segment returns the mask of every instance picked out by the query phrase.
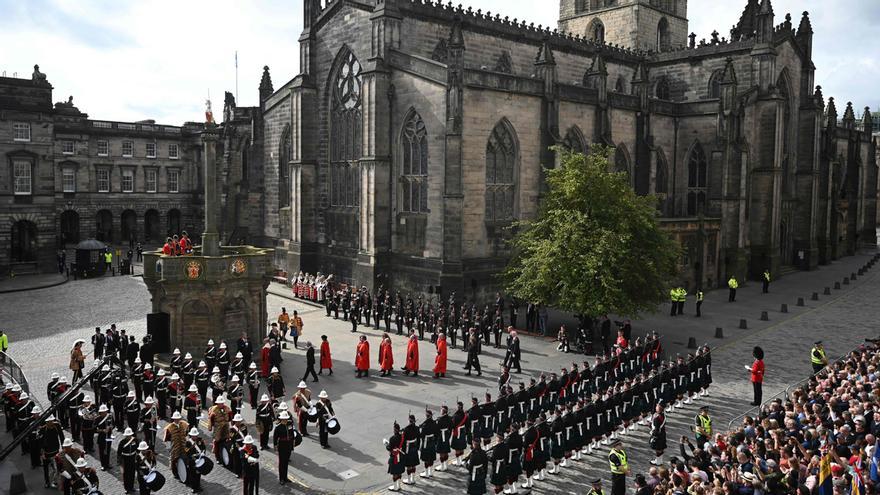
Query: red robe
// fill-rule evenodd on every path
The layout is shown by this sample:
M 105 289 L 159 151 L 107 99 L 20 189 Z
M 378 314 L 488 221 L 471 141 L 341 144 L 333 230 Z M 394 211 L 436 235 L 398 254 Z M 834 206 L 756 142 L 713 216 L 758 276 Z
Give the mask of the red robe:
M 320 347 L 320 369 L 332 369 L 332 360 L 330 350 L 329 342 L 323 341 Z
M 407 352 L 405 364 L 405 369 L 411 372 L 417 372 L 419 369 L 419 358 L 418 341 L 413 339 L 408 342 L 407 348 Z
M 437 354 L 435 358 L 435 365 L 433 371 L 436 374 L 445 374 L 447 367 L 447 342 L 443 339 L 439 339 L 436 344 L 437 348 Z
M 385 340 L 380 344 L 379 353 L 379 366 L 382 371 L 389 371 L 393 369 L 393 354 L 391 342 L 389 340 Z
M 361 371 L 365 371 L 370 369 L 369 360 L 369 344 L 367 340 L 358 343 L 357 348 L 355 363 L 356 370 Z
M 263 378 L 268 378 L 270 369 L 270 348 L 264 346 L 261 350 L 261 374 Z

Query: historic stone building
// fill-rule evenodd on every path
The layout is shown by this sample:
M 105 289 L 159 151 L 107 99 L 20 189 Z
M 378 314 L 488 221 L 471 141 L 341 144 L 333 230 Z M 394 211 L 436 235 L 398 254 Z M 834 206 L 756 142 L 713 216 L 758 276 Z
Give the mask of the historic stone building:
M 163 242 L 167 235 L 185 230 L 198 235 L 202 224 L 201 124 L 189 123 L 183 126 L 159 125 L 152 121 L 115 122 L 90 119 L 73 104 L 73 98 L 52 105 L 52 87 L 45 75 L 36 68 L 31 78 L 0 78 L 0 249 L 0 274 L 55 270 L 55 255 L 62 246 L 71 247 L 82 239 L 93 237 L 111 244 L 127 246 L 131 241 L 153 245 Z
M 305 0 L 300 74 L 262 100 L 263 238 L 287 250 L 289 270 L 332 272 L 341 280 L 372 286 L 379 283 L 427 292 L 475 294 L 493 289 L 494 277 L 508 259 L 504 230 L 513 220 L 534 217 L 544 189 L 541 167 L 557 163 L 550 146 L 561 144 L 580 151 L 597 142 L 615 147 L 613 167 L 627 172 L 638 194 L 657 194 L 662 225 L 683 244 L 682 279 L 688 286 L 719 287 L 729 275 L 756 277 L 764 270 L 812 269 L 875 241 L 877 172 L 869 111 L 858 123 L 851 103 L 839 106 L 816 85 L 812 59 L 813 27 L 806 11 L 796 24 L 775 14 L 770 0 L 749 0 L 729 36 L 697 41 L 688 31 L 687 0 L 560 0 L 559 29 L 538 26 L 502 15 L 423 0 Z

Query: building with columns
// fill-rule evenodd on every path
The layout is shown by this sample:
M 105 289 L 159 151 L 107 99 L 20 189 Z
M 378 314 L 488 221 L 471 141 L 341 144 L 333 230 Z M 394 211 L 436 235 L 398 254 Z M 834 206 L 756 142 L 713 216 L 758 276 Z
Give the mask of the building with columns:
M 404 290 L 481 297 L 497 287 L 496 275 L 508 262 L 507 227 L 515 220 L 533 218 L 544 190 L 542 168 L 555 166 L 554 144 L 582 151 L 597 143 L 614 147 L 613 168 L 627 173 L 637 194 L 657 194 L 660 223 L 683 245 L 682 282 L 689 287 L 719 287 L 732 275 L 755 278 L 768 267 L 774 274 L 811 269 L 876 242 L 877 172 L 869 111 L 857 123 L 853 104 L 838 104 L 817 85 L 812 57 L 813 27 L 806 11 L 797 22 L 775 13 L 770 0 L 748 0 L 729 35 L 699 41 L 688 33 L 687 0 L 560 0 L 559 28 L 539 26 L 493 13 L 423 0 L 305 0 L 300 73 L 262 100 L 264 207 L 263 240 L 287 252 L 287 269 L 332 273 L 340 280 L 368 286 L 383 284 Z

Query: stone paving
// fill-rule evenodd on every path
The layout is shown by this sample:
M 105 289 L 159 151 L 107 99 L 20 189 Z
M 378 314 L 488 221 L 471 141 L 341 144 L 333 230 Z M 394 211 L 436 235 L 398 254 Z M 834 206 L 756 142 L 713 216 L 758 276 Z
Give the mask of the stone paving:
M 870 258 L 864 253 L 809 273 L 797 272 L 771 284 L 771 294 L 761 295 L 757 283 L 740 288 L 737 303 L 728 304 L 726 290 L 707 294 L 703 319 L 687 315 L 671 318 L 662 306 L 658 313 L 634 322 L 635 335 L 657 328 L 669 353 L 683 352 L 689 336 L 714 345 L 715 382 L 710 396 L 702 400 L 712 406 L 716 429 L 724 429 L 730 420 L 747 411 L 752 392 L 743 365 L 751 363 L 751 347 L 761 344 L 767 352 L 767 378 L 765 400 L 811 372 L 807 355 L 812 340 L 824 337 L 829 356 L 837 356 L 877 332 L 875 302 L 880 291 L 880 279 L 873 270 L 828 296 L 822 295 L 823 289 L 860 268 Z M 436 411 L 442 404 L 495 390 L 501 351 L 488 348 L 481 360 L 485 369 L 483 378 L 463 376 L 463 351 L 451 349 L 448 378 L 436 382 L 428 375 L 409 379 L 398 372 L 391 378 L 354 379 L 354 344 L 358 335 L 350 333 L 350 324 L 326 318 L 322 309 L 286 298 L 287 290 L 274 284 L 268 302 L 271 320 L 283 306 L 302 313 L 306 325 L 303 339 L 318 344 L 321 333 L 330 336 L 336 374 L 309 385 L 315 393 L 325 388 L 331 396 L 343 430 L 330 440 L 332 450 L 319 449 L 315 435 L 303 443 L 292 458 L 291 476 L 297 483 L 279 487 L 272 451 L 263 454 L 261 487 L 265 493 L 315 492 L 348 493 L 383 490 L 388 483 L 382 438 L 389 435 L 393 420 L 403 421 L 410 410 L 420 418 L 426 404 Z M 21 363 L 35 390 L 42 390 L 51 371 L 66 372 L 69 346 L 75 338 L 90 336 L 95 326 L 113 323 L 139 337 L 145 333 L 145 315 L 149 310 L 149 297 L 141 279 L 134 277 L 108 277 L 93 280 L 73 281 L 58 287 L 0 296 L 0 319 L 10 337 L 10 354 Z M 533 493 L 580 493 L 589 478 L 606 475 L 607 461 L 597 453 L 535 487 Z M 514 375 L 514 382 L 582 360 L 581 355 L 560 356 L 551 340 L 524 337 L 524 375 Z M 465 476 L 453 468 L 450 473 L 438 473 L 432 481 L 417 480 L 417 486 L 405 488 L 408 493 L 463 493 Z M 636 472 L 647 470 L 648 453 L 645 428 L 623 438 Z M 304 370 L 303 350 L 290 347 L 284 354 L 283 372 L 289 396 Z M 669 415 L 670 457 L 680 435 L 688 433 L 697 404 Z M 208 493 L 235 493 L 241 482 L 221 467 L 202 481 Z M 117 467 L 112 476 L 101 476 L 105 493 L 122 493 Z M 420 345 L 422 369 L 431 370 L 434 353 L 428 341 Z M 374 367 L 377 360 L 378 331 L 367 329 Z M 187 493 L 183 486 L 171 479 L 161 493 Z M 398 366 L 403 358 L 403 340 L 392 334 Z M 713 337 L 715 326 L 724 327 L 724 341 Z M 761 310 L 769 312 L 770 322 L 758 321 Z M 781 303 L 788 303 L 789 314 L 778 313 Z M 739 318 L 746 318 L 748 329 L 738 329 Z M 806 298 L 806 306 L 796 307 L 797 296 Z M 245 419 L 252 422 L 253 412 L 245 407 Z M 810 301 L 811 292 L 820 292 L 819 301 Z M 159 447 L 160 459 L 165 459 L 167 448 Z M 692 313 L 692 300 L 685 309 Z M 162 471 L 171 478 L 166 465 Z

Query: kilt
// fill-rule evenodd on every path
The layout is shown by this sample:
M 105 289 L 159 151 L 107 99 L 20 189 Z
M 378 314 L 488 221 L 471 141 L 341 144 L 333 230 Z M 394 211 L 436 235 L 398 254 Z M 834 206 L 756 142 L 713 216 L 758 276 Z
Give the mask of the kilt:
M 446 454 L 450 453 L 451 449 L 449 440 L 443 438 L 443 434 L 442 431 L 436 443 L 436 452 L 439 454 Z
M 462 451 L 466 449 L 468 443 L 467 438 L 466 432 L 463 427 L 457 430 L 457 434 L 454 430 L 450 443 L 451 448 L 457 451 Z
M 467 492 L 467 495 L 484 495 L 486 492 L 486 487 L 485 472 L 477 473 L 475 479 L 469 477 Z
M 558 435 L 554 433 L 551 440 L 550 454 L 552 458 L 556 459 L 560 459 L 564 456 L 565 446 L 564 433 L 559 433 Z
M 494 462 L 490 464 L 492 471 L 490 477 L 490 482 L 492 485 L 499 486 L 505 485 L 507 481 L 506 469 L 505 462 Z
M 420 450 L 420 457 L 421 461 L 427 463 L 436 461 L 436 444 L 433 440 L 433 438 L 425 439 L 423 447 Z
M 404 455 L 404 465 L 407 467 L 415 467 L 420 464 L 419 457 L 419 450 L 417 447 L 417 440 L 410 440 L 406 442 L 406 451 Z
M 506 471 L 507 481 L 511 483 L 515 481 L 522 473 L 521 455 L 519 454 L 518 450 L 514 450 L 510 458 L 510 462 L 507 463 L 506 467 Z
M 656 434 L 652 434 L 650 438 L 650 449 L 657 451 L 664 451 L 667 447 L 667 440 L 665 432 L 661 432 Z
M 479 437 L 483 439 L 489 439 L 493 438 L 494 434 L 493 427 L 494 422 L 491 418 L 487 419 L 484 417 L 479 424 L 479 430 L 480 434 Z M 479 435 L 474 434 L 474 438 Z
M 404 474 L 405 468 L 402 455 L 396 457 L 392 454 L 389 455 L 388 468 L 388 473 L 395 476 Z

